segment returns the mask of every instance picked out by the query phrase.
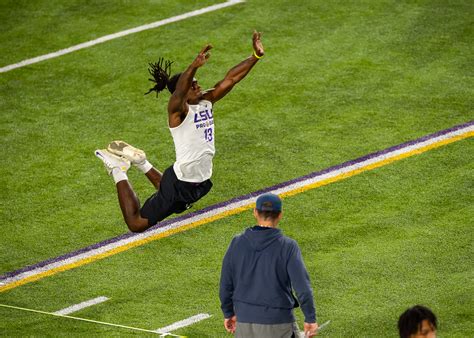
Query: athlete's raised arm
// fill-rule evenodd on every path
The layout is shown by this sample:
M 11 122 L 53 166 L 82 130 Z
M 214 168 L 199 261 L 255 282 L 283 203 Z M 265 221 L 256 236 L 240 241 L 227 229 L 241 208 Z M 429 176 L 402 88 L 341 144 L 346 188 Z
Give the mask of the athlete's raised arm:
M 213 103 L 219 100 L 232 90 L 233 87 L 247 75 L 252 68 L 264 54 L 264 49 L 260 39 L 262 34 L 254 30 L 252 39 L 253 41 L 253 54 L 229 70 L 223 80 L 219 81 L 214 87 L 214 89 L 207 91 L 203 96 L 203 98 L 212 102 Z
M 198 68 L 205 64 L 210 56 L 209 50 L 213 47 L 209 44 L 203 47 L 203 48 L 188 68 L 180 75 L 176 85 L 176 88 L 169 100 L 168 107 L 169 120 L 170 128 L 179 125 L 187 113 L 188 107 L 189 91 L 193 83 L 194 76 Z

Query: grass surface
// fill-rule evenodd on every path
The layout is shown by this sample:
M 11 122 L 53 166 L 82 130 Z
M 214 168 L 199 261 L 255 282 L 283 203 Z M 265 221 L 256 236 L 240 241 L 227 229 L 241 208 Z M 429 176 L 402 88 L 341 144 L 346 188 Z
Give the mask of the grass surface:
M 234 91 L 215 106 L 216 148 L 213 191 L 194 206 L 199 209 L 429 134 L 473 119 L 472 4 L 465 1 L 296 1 L 253 1 L 119 39 L 64 56 L 0 74 L 1 201 L 0 273 L 5 273 L 125 233 L 113 183 L 92 151 L 118 138 L 145 149 L 151 162 L 162 171 L 174 161 L 174 148 L 166 123 L 167 93 L 157 98 L 143 95 L 148 89 L 147 63 L 161 56 L 175 60 L 173 71 L 183 70 L 207 41 L 215 45 L 210 61 L 197 75 L 204 87 L 211 87 L 232 66 L 251 53 L 251 31 L 262 30 L 266 56 Z M 331 185 L 285 199 L 285 218 L 280 227 L 300 244 L 312 280 L 320 322 L 333 321 L 324 336 L 396 336 L 395 322 L 402 310 L 418 302 L 429 306 L 439 315 L 441 336 L 464 337 L 473 332 L 472 294 L 473 144 L 469 139 Z M 217 295 L 221 259 L 233 235 L 254 223 L 248 211 L 0 294 L 0 303 L 53 311 L 102 295 L 111 300 L 73 315 L 154 330 L 204 311 L 214 317 L 174 333 L 196 336 L 224 336 Z M 0 66 L 4 66 L 109 34 L 213 4 L 209 1 L 3 1 L 0 5 Z M 131 332 L 0 308 L 1 330 L 9 336 L 46 335 L 117 335 Z M 154 191 L 143 175 L 133 169 L 128 176 L 142 201 Z

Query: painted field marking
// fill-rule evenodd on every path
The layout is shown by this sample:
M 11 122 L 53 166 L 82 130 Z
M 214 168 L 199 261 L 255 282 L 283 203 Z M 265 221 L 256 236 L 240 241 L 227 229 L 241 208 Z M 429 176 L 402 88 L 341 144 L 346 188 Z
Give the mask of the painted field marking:
M 193 324 L 203 320 L 211 317 L 211 315 L 207 314 L 198 314 L 196 315 L 188 318 L 177 322 L 165 327 L 156 330 L 155 332 L 161 334 L 170 332 Z
M 32 58 L 24 60 L 23 61 L 0 68 L 0 73 L 7 72 L 11 70 L 29 65 L 60 56 L 82 49 L 91 47 L 95 45 L 128 35 L 155 28 L 168 24 L 183 20 L 221 9 L 241 3 L 245 2 L 245 0 L 228 0 L 228 1 L 189 12 L 151 23 L 104 36 L 99 38 L 66 48 L 58 51 Z
M 327 185 L 391 163 L 412 156 L 474 136 L 474 120 L 445 130 L 377 152 L 301 177 L 264 189 L 217 204 L 208 207 L 201 210 L 161 222 L 142 233 L 127 233 L 73 252 L 32 265 L 0 276 L 0 282 L 4 283 L 0 288 L 0 293 L 60 272 L 75 268 L 156 240 L 206 224 L 231 215 L 237 214 L 254 207 L 257 197 L 263 193 L 270 192 L 286 197 L 301 193 L 305 191 Z
M 72 313 L 76 312 L 80 310 L 100 303 L 107 301 L 109 298 L 102 296 L 96 298 L 73 305 L 58 311 L 54 312 L 54 314 L 61 315 L 68 315 Z
M 111 323 L 98 321 L 84 318 L 70 316 L 68 315 L 62 315 L 54 313 L 21 307 L 13 306 L 5 304 L 0 304 L 0 307 L 8 308 L 25 311 L 37 313 L 59 317 L 71 319 L 88 322 L 98 324 L 110 326 L 143 332 L 147 332 L 157 334 L 157 332 L 153 330 L 150 330 L 123 325 Z M 161 333 L 160 337 L 168 336 L 181 337 L 185 337 L 183 336 L 176 335 L 169 333 Z

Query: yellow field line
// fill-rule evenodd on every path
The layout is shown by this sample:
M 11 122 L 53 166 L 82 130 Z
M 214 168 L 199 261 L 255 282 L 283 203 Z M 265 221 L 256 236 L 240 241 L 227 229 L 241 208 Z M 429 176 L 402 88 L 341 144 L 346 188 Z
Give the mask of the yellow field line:
M 50 270 L 33 275 L 5 285 L 0 286 L 0 293 L 57 273 L 75 268 L 116 254 L 147 243 L 179 233 L 232 215 L 237 214 L 254 207 L 254 203 L 250 203 L 240 207 L 222 212 L 213 216 L 172 229 L 151 236 L 143 239 L 128 243 L 105 252 L 82 259 L 73 263 L 64 265 Z M 351 177 L 367 171 L 375 169 L 400 160 L 409 157 L 464 139 L 474 136 L 474 131 L 468 131 L 468 132 L 445 139 L 408 152 L 393 156 L 338 175 L 279 194 L 283 198 L 288 197 Z

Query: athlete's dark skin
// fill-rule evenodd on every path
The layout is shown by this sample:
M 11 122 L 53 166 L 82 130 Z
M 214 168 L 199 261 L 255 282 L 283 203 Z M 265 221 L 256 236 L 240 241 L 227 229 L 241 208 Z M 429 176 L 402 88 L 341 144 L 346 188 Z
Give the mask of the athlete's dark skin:
M 197 81 L 193 81 L 194 76 L 199 68 L 205 64 L 210 56 L 209 50 L 213 47 L 209 44 L 204 46 L 190 66 L 182 73 L 176 85 L 176 88 L 169 100 L 168 107 L 168 115 L 169 127 L 173 128 L 178 126 L 182 123 L 186 116 L 190 105 L 198 104 L 200 100 L 204 99 L 214 103 L 218 101 L 231 91 L 233 87 L 247 75 L 254 65 L 258 62 L 258 58 L 254 54 L 261 58 L 264 54 L 264 50 L 260 39 L 261 33 L 254 31 L 252 39 L 254 53 L 250 56 L 229 70 L 223 79 L 220 81 L 210 90 L 202 91 Z M 131 185 L 128 180 L 121 180 L 116 185 L 120 207 L 125 221 L 130 231 L 135 232 L 142 232 L 149 228 L 148 219 L 140 216 L 140 203 Z M 158 191 L 159 190 L 162 173 L 153 167 L 145 175 Z

